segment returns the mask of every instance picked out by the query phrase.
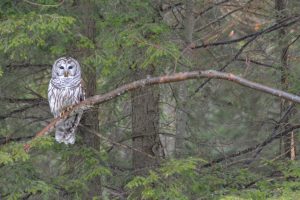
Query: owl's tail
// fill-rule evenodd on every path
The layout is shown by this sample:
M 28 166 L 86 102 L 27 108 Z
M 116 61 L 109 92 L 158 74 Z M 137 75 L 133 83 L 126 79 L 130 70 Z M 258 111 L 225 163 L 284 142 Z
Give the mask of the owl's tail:
M 78 125 L 80 121 L 82 114 L 83 113 L 79 113 L 75 115 L 68 118 L 63 121 L 58 123 L 56 127 L 55 138 L 57 142 L 62 143 L 62 142 L 66 144 L 74 144 L 75 142 L 75 132 Z

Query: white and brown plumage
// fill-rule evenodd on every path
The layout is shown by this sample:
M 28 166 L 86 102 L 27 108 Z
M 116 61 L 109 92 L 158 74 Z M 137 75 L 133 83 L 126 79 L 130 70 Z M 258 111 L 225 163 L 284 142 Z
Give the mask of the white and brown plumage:
M 49 83 L 48 94 L 48 99 L 51 111 L 54 117 L 58 117 L 63 110 L 67 107 L 74 105 L 85 99 L 84 89 L 82 84 L 80 64 L 74 58 L 66 57 L 61 57 L 54 62 L 52 70 L 52 77 Z M 55 136 L 56 141 L 60 143 L 62 142 L 66 144 L 75 144 L 75 130 L 78 125 L 82 115 L 82 113 L 77 113 L 69 117 L 56 125 L 56 129 Z

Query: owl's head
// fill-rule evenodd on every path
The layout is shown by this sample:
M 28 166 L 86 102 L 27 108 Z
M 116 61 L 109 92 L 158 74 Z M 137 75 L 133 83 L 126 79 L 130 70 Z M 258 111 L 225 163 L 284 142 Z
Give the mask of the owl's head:
M 61 57 L 54 62 L 52 70 L 52 78 L 61 78 L 65 79 L 68 78 L 72 78 L 77 77 L 81 75 L 81 71 L 79 62 L 73 58 L 69 57 Z

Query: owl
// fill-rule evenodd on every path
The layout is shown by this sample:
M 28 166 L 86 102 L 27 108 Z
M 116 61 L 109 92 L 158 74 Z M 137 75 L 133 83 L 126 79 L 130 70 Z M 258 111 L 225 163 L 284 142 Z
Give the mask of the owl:
M 49 83 L 48 92 L 48 99 L 50 107 L 51 112 L 55 118 L 59 116 L 62 111 L 66 108 L 78 103 L 85 99 L 85 95 L 82 82 L 81 75 L 81 70 L 80 65 L 76 59 L 69 57 L 61 57 L 54 62 L 52 69 L 52 77 Z M 82 112 L 73 115 L 56 124 L 55 138 L 57 142 L 61 143 L 70 144 L 75 144 L 75 130 L 78 125 L 82 115 Z

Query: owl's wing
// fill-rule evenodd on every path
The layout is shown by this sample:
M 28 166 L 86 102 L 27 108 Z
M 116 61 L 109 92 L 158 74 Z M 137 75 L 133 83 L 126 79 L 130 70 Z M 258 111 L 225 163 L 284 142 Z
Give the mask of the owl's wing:
M 85 83 L 83 79 L 81 79 L 80 86 L 81 86 L 82 92 L 80 98 L 80 102 L 85 100 L 86 96 L 86 90 Z
M 59 114 L 61 108 L 61 104 L 57 99 L 58 94 L 58 90 L 54 87 L 52 85 L 50 81 L 48 89 L 48 100 L 51 112 L 54 116 L 55 117 L 57 117 Z

